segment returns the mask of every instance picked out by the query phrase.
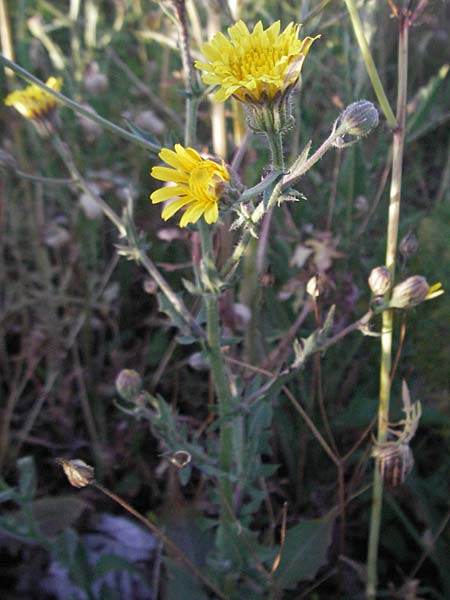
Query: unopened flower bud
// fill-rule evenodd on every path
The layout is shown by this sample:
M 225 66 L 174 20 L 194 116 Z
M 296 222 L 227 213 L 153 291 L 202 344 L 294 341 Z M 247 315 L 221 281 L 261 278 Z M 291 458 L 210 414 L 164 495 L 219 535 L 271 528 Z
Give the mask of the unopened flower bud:
M 119 374 L 116 379 L 115 383 L 116 389 L 119 395 L 124 399 L 130 402 L 134 400 L 141 390 L 142 386 L 142 379 L 136 371 L 128 369 L 123 369 Z
M 392 282 L 392 275 L 389 269 L 383 266 L 380 266 L 373 269 L 372 270 L 368 279 L 368 283 L 371 290 L 374 295 L 379 296 L 383 296 L 390 289 Z
M 83 83 L 86 90 L 87 91 L 94 96 L 97 96 L 107 91 L 109 84 L 107 76 L 103 73 L 100 70 L 98 63 L 94 61 L 87 66 Z
M 89 143 L 93 142 L 101 136 L 103 130 L 101 126 L 96 122 L 81 114 L 77 116 L 83 135 L 84 139 Z M 96 113 L 95 111 L 91 106 L 87 104 L 81 105 L 90 112 Z
M 165 130 L 165 126 L 164 122 L 159 119 L 154 112 L 150 110 L 145 111 L 141 112 L 136 116 L 135 121 L 136 126 L 149 132 L 158 135 L 162 135 Z
M 424 276 L 415 275 L 415 276 L 410 277 L 394 287 L 389 305 L 392 308 L 411 308 L 423 302 L 426 298 L 430 288 Z
M 102 216 L 103 212 L 100 204 L 96 201 L 96 197 L 100 195 L 101 191 L 100 186 L 93 182 L 89 182 L 88 186 L 91 193 L 87 192 L 80 193 L 79 200 L 80 206 L 84 214 L 87 218 L 91 220 L 98 219 Z
M 418 242 L 417 238 L 412 230 L 410 229 L 406 236 L 402 239 L 399 245 L 399 250 L 402 255 L 405 259 L 411 257 L 415 255 L 418 249 Z
M 359 138 L 367 135 L 378 125 L 379 119 L 378 111 L 370 101 L 363 100 L 350 104 L 343 112 L 338 119 L 335 126 L 337 134 L 340 136 L 336 142 L 338 146 L 344 145 L 345 141 L 342 136 L 349 135 Z M 342 140 L 338 143 L 339 139 Z

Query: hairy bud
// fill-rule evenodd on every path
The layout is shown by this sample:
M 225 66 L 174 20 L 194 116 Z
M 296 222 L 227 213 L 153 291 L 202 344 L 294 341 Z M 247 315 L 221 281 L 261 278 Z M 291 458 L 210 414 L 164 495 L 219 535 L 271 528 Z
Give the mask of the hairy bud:
M 341 113 L 334 126 L 335 132 L 338 136 L 333 145 L 341 148 L 352 143 L 361 137 L 367 136 L 379 123 L 379 115 L 377 110 L 371 101 L 362 100 L 351 104 Z M 357 139 L 348 141 L 344 136 L 350 136 Z
M 394 287 L 389 305 L 390 307 L 397 308 L 410 308 L 416 306 L 425 300 L 430 289 L 425 277 L 417 275 L 410 277 Z
M 118 375 L 115 382 L 116 389 L 119 395 L 125 400 L 130 402 L 135 400 L 135 399 L 140 392 L 142 387 L 142 379 L 136 371 L 129 369 L 124 369 Z
M 374 295 L 379 296 L 383 296 L 390 289 L 392 282 L 392 274 L 389 269 L 383 266 L 380 266 L 373 269 L 372 270 L 368 279 L 368 283 L 371 290 Z

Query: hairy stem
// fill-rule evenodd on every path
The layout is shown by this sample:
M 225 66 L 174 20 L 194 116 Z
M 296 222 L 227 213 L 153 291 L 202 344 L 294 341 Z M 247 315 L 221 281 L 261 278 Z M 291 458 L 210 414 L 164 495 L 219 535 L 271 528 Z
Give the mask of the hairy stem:
M 222 354 L 218 305 L 218 300 L 215 294 L 206 292 L 204 298 L 207 322 L 207 348 L 210 366 L 213 378 L 218 401 L 220 424 L 220 442 L 219 461 L 221 470 L 225 473 L 231 473 L 233 458 L 233 439 L 232 424 L 229 419 L 232 409 L 232 398 Z M 232 492 L 231 483 L 228 478 L 223 477 L 220 483 L 221 507 L 221 520 L 229 520 L 229 511 L 227 507 L 232 505 Z M 199 221 L 199 227 L 203 258 L 212 257 L 213 250 L 211 229 L 204 221 Z

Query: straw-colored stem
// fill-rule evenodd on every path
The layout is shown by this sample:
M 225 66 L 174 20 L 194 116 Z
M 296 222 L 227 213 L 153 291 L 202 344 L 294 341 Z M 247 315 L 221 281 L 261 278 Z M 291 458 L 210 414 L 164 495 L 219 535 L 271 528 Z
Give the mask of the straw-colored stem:
M 131 514 L 156 536 L 165 546 L 169 551 L 185 564 L 188 570 L 192 572 L 199 579 L 220 598 L 226 600 L 226 596 L 222 592 L 214 583 L 207 578 L 175 543 L 169 538 L 156 526 L 150 521 L 119 496 L 108 489 L 96 481 L 93 481 L 91 485 L 123 507 L 127 512 Z
M 400 21 L 399 36 L 398 67 L 397 127 L 394 131 L 392 165 L 386 251 L 386 267 L 395 275 L 401 193 L 404 134 L 407 92 L 408 44 L 408 31 L 409 25 L 408 16 L 403 16 Z M 387 436 L 387 425 L 389 421 L 389 410 L 391 387 L 392 349 L 392 342 L 394 319 L 393 310 L 383 311 L 382 324 L 379 407 L 378 412 L 378 428 L 377 443 L 383 443 Z M 368 600 L 376 598 L 377 576 L 377 564 L 382 506 L 383 484 L 377 459 L 375 468 L 367 566 L 368 575 L 366 592 Z
M 376 96 L 380 106 L 390 127 L 395 128 L 397 124 L 397 120 L 393 112 L 386 95 L 377 70 L 367 41 L 359 14 L 356 7 L 355 0 L 345 0 L 345 1 L 357 42 Z
M 0 0 L 0 37 L 1 51 L 12 60 L 14 59 L 14 47 L 13 47 L 8 9 L 7 0 Z M 5 69 L 5 74 L 9 77 L 13 77 L 13 71 L 9 69 Z

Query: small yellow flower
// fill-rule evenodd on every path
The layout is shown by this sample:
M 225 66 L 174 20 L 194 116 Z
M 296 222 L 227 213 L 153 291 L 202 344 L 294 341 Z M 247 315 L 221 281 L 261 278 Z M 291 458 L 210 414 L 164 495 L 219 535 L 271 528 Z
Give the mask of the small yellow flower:
M 153 204 L 171 200 L 162 211 L 162 219 L 167 220 L 180 209 L 187 207 L 180 221 L 180 226 L 184 227 L 190 223 L 195 223 L 203 215 L 207 224 L 216 222 L 218 218 L 218 201 L 225 184 L 230 181 L 230 175 L 223 161 L 219 164 L 209 159 L 203 159 L 195 149 L 189 147 L 185 148 L 179 144 L 175 144 L 174 151 L 165 148 L 159 153 L 159 157 L 172 168 L 160 166 L 153 167 L 151 174 L 155 179 L 168 182 L 174 182 L 174 186 L 160 188 L 152 193 L 150 197 Z
M 206 72 L 202 76 L 204 83 L 221 86 L 214 96 L 215 102 L 221 102 L 232 96 L 245 103 L 265 103 L 272 100 L 278 95 L 289 91 L 298 80 L 304 60 L 313 41 L 321 36 L 308 37 L 303 40 L 297 39 L 301 25 L 291 22 L 280 35 L 280 21 L 276 22 L 264 31 L 261 21 L 257 22 L 251 34 L 243 21 L 240 21 L 228 29 L 229 39 L 223 33 L 217 33 L 210 42 L 203 45 L 202 52 L 209 62 L 195 61 L 195 67 Z
M 27 86 L 24 90 L 11 92 L 6 98 L 4 103 L 8 106 L 12 106 L 24 117 L 28 119 L 41 120 L 49 118 L 57 106 L 57 100 L 53 96 L 34 84 Z M 45 84 L 56 91 L 60 91 L 63 82 L 62 78 L 50 77 Z

